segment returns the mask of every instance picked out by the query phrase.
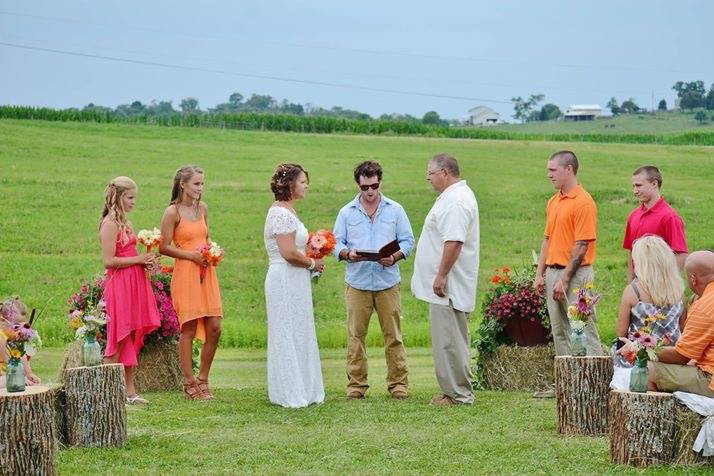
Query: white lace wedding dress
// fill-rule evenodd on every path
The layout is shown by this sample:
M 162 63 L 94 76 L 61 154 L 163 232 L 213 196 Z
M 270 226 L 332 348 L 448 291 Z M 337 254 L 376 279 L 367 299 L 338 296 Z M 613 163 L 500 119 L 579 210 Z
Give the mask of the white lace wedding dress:
M 268 327 L 267 369 L 269 398 L 272 403 L 287 407 L 304 407 L 313 403 L 322 403 L 325 395 L 313 315 L 313 309 L 310 273 L 307 269 L 291 265 L 280 255 L 275 237 L 279 234 L 296 233 L 295 238 L 297 250 L 304 250 L 308 240 L 308 231 L 296 216 L 284 207 L 273 206 L 269 209 L 264 230 L 264 238 L 269 260 L 269 266 L 265 282 L 265 292 Z

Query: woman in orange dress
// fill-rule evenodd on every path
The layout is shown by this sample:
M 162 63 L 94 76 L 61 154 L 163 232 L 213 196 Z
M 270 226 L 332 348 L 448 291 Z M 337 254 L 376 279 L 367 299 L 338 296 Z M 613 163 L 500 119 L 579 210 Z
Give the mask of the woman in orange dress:
M 175 173 L 170 205 L 166 209 L 162 218 L 160 253 L 175 258 L 171 287 L 171 298 L 180 323 L 179 352 L 184 382 L 183 389 L 187 399 L 206 400 L 214 398 L 208 384 L 209 373 L 221 333 L 222 306 L 218 280 L 214 267 L 209 265 L 198 249 L 209 241 L 208 226 L 208 207 L 201 199 L 204 182 L 203 170 L 195 166 L 184 166 Z M 192 349 L 194 337 L 203 342 L 198 377 L 194 377 L 192 365 Z M 201 267 L 206 268 L 204 276 L 201 280 Z

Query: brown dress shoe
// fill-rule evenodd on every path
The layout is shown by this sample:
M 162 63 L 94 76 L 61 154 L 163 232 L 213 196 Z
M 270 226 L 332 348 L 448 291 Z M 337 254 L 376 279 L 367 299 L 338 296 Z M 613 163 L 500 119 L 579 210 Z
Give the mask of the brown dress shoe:
M 445 394 L 441 394 L 443 395 L 438 395 L 433 397 L 430 402 L 430 405 L 439 406 L 443 406 L 456 405 L 460 403 L 451 397 Z
M 347 398 L 350 399 L 362 399 L 364 398 L 364 394 L 358 390 L 349 390 L 347 394 Z
M 398 389 L 391 392 L 391 394 L 394 399 L 401 400 L 408 398 L 408 393 L 406 390 Z

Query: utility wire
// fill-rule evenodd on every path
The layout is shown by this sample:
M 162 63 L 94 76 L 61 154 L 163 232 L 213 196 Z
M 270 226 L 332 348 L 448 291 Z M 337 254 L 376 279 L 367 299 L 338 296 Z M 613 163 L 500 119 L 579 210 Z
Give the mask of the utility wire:
M 423 92 L 370 87 L 352 84 L 345 84 L 301 79 L 278 76 L 264 75 L 223 70 L 202 68 L 176 64 L 164 63 L 112 56 L 92 54 L 57 49 L 37 47 L 14 43 L 0 42 L 0 46 L 72 56 L 104 60 L 132 64 L 207 73 L 221 74 L 231 76 L 243 77 L 302 84 L 385 93 L 456 100 L 503 104 L 511 104 L 511 101 L 500 100 L 465 96 L 447 95 Z

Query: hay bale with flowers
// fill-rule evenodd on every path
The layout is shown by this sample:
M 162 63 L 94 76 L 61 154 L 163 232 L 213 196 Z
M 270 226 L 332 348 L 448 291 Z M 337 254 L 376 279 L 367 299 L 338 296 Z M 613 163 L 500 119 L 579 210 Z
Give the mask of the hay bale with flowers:
M 547 390 L 553 386 L 553 358 L 555 354 L 550 334 L 550 328 L 546 303 L 543 295 L 537 292 L 533 285 L 535 274 L 535 266 L 524 266 L 521 270 L 513 271 L 507 267 L 497 269 L 491 280 L 492 285 L 484 298 L 481 308 L 482 319 L 476 340 L 476 345 L 478 352 L 476 374 L 479 383 L 484 389 L 530 391 Z
M 161 272 L 151 276 L 152 287 L 161 319 L 161 325 L 157 330 L 145 336 L 144 346 L 139 356 L 139 365 L 135 378 L 135 384 L 138 392 L 177 390 L 181 388 L 182 378 L 179 361 L 177 340 L 180 330 L 177 316 L 171 302 L 170 293 L 171 268 L 162 268 Z M 87 317 L 96 314 L 97 308 L 103 312 L 102 298 L 104 283 L 104 277 L 98 277 L 83 283 L 79 292 L 69 298 L 69 326 L 75 330 L 77 338 L 81 339 L 84 333 L 79 330 L 86 324 Z M 82 343 L 79 339 L 68 346 L 60 373 L 60 381 L 65 369 L 84 365 L 82 358 Z M 103 349 L 105 348 L 104 327 L 99 327 L 97 339 Z

